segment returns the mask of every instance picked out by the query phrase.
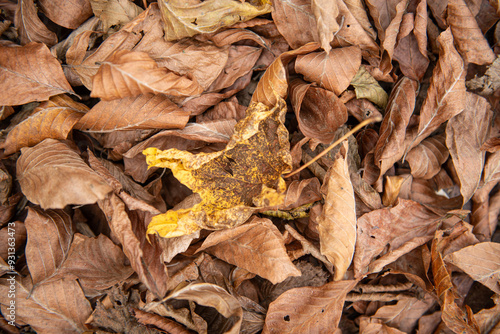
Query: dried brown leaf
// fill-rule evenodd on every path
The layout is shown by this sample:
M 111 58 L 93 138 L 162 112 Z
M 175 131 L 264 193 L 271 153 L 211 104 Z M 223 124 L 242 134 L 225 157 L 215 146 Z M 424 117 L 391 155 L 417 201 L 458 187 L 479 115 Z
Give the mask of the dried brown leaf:
M 394 328 L 387 325 L 381 320 L 371 317 L 361 317 L 359 328 L 359 333 L 362 334 L 399 334 L 406 333 Z
M 88 132 L 98 132 L 103 133 L 123 130 L 142 129 L 160 129 L 183 128 L 187 123 L 189 119 L 189 112 L 184 111 L 162 94 L 156 94 L 147 93 L 140 95 L 118 99 L 110 101 L 102 101 L 98 103 L 87 113 L 83 116 L 75 126 L 75 129 Z
M 403 176 L 386 176 L 385 180 L 384 191 L 383 195 L 382 200 L 384 206 L 393 206 L 397 199 L 402 185 L 407 178 Z
M 52 96 L 65 93 L 74 94 L 72 89 L 65 77 L 60 64 L 52 55 L 49 50 L 44 44 L 38 43 L 30 43 L 23 47 L 13 46 L 0 46 L 0 82 L 10 89 L 5 89 L 0 91 L 0 105 L 19 105 L 34 101 L 42 101 L 47 100 Z
M 45 211 L 34 208 L 28 208 L 28 215 L 25 221 L 26 230 L 29 236 L 26 248 L 26 260 L 32 279 L 33 284 L 36 286 L 54 277 L 60 269 L 62 264 L 67 258 L 73 238 L 74 230 L 74 226 L 70 216 L 65 212 L 61 210 L 49 210 Z
M 356 285 L 357 281 L 353 280 L 342 280 L 344 281 L 331 282 L 319 287 L 304 287 L 292 289 L 285 292 L 269 305 L 264 327 L 263 334 L 276 333 L 330 333 L 337 328 L 340 320 L 345 299 L 348 292 Z
M 21 44 L 24 45 L 33 42 L 38 42 L 43 43 L 50 47 L 57 43 L 57 35 L 45 26 L 37 15 L 37 9 L 33 0 L 20 0 L 18 3 L 15 14 L 14 23 L 18 30 Z
M 475 320 L 478 324 L 481 333 L 494 333 L 499 330 L 500 314 L 500 305 L 497 304 L 493 307 L 489 309 L 484 309 L 475 314 L 474 317 Z
M 345 0 L 344 2 L 348 9 L 352 15 L 373 40 L 376 40 L 377 34 L 370 21 L 368 17 L 368 14 L 365 8 L 363 1 L 359 0 Z
M 372 17 L 374 21 L 374 24 L 378 32 L 378 36 L 382 42 L 386 39 L 387 30 L 391 22 L 396 15 L 397 10 L 397 6 L 407 1 L 403 0 L 392 0 L 388 1 L 378 0 L 367 0 L 366 4 Z
M 59 25 L 69 29 L 76 29 L 92 15 L 92 8 L 89 0 L 78 0 L 74 1 L 56 0 L 39 0 L 38 3 L 42 12 L 51 20 Z
M 357 99 L 365 98 L 376 104 L 382 108 L 386 108 L 388 101 L 388 96 L 384 89 L 380 85 L 376 79 L 368 72 L 364 66 L 361 66 L 354 77 L 353 76 L 350 84 L 354 87 Z
M 295 65 L 295 69 L 298 73 L 303 74 L 305 79 L 312 82 L 315 82 L 324 88 L 334 92 L 336 95 L 340 95 L 350 84 L 357 72 L 361 64 L 361 51 L 357 46 L 332 49 L 329 53 L 324 52 L 315 52 L 302 56 L 298 56 Z
M 0 109 L 0 120 L 4 120 L 5 119 L 11 115 L 15 112 L 13 108 L 10 106 L 1 106 Z
M 310 42 L 320 42 L 317 27 L 316 20 L 311 8 L 311 2 L 304 0 L 278 0 L 273 2 L 273 7 L 272 16 L 277 28 L 286 40 L 290 46 L 294 49 L 298 48 Z
M 420 48 L 419 41 L 413 31 L 399 41 L 394 51 L 393 57 L 399 64 L 401 70 L 404 75 L 414 80 L 421 81 L 423 78 L 430 62 L 426 55 L 421 53 L 422 51 Z M 426 41 L 426 34 L 425 39 Z
M 21 149 L 21 155 L 17 161 L 17 176 L 23 192 L 29 200 L 45 209 L 50 208 L 56 209 L 63 208 L 69 204 L 91 204 L 104 197 L 112 190 L 103 179 L 87 166 L 79 155 L 65 144 L 54 139 L 47 139 L 32 148 L 25 148 Z
M 446 137 L 444 133 L 432 137 L 428 137 L 418 145 L 409 151 L 406 157 L 411 169 L 411 174 L 416 178 L 420 178 L 429 179 L 435 176 L 441 169 L 441 165 L 448 159 L 449 155 L 446 145 Z
M 319 40 L 324 51 L 329 53 L 331 49 L 330 43 L 333 39 L 335 33 L 340 29 L 339 25 L 336 20 L 339 13 L 339 9 L 336 1 L 322 0 L 311 0 L 311 9 L 316 19 L 316 23 L 319 36 Z
M 320 240 L 321 253 L 327 257 L 330 262 L 332 262 L 335 268 L 334 280 L 341 280 L 344 276 L 352 260 L 356 241 L 356 216 L 354 192 L 349 175 L 349 170 L 347 156 L 347 143 L 346 141 L 340 149 L 345 151 L 333 163 L 325 177 L 325 181 L 322 187 L 322 192 L 325 198 L 322 214 L 318 218 L 318 229 Z
M 58 95 L 50 98 L 50 100 L 42 103 L 34 110 L 32 115 L 16 126 L 8 133 L 4 146 L 5 150 L 5 154 L 11 154 L 20 150 L 21 148 L 34 146 L 47 138 L 58 139 L 62 140 L 66 139 L 73 127 L 88 110 L 88 107 L 83 104 L 74 101 L 66 95 Z
M 490 64 L 494 61 L 496 57 L 479 27 L 475 18 L 468 7 L 465 1 L 461 0 L 449 0 L 447 8 L 447 22 L 449 25 L 453 34 L 454 40 L 458 50 L 462 55 L 464 59 L 467 63 L 474 63 L 480 65 L 485 65 Z
M 165 317 L 156 314 L 145 312 L 141 310 L 137 309 L 133 309 L 133 313 L 138 322 L 144 325 L 154 326 L 163 330 L 170 334 L 190 334 L 193 333 L 185 327 L 175 321 Z
M 257 219 L 233 229 L 229 229 L 215 232 L 209 235 L 197 252 L 205 251 L 231 264 L 238 266 L 269 280 L 274 284 L 280 283 L 288 277 L 293 276 L 300 276 L 300 272 L 293 264 L 290 260 L 286 252 L 283 238 L 278 230 L 269 219 Z
M 144 10 L 132 2 L 128 0 L 86 0 L 91 6 L 91 11 L 94 15 L 100 19 L 103 25 L 103 30 L 106 31 L 112 26 L 117 25 L 122 25 L 130 21 L 141 13 Z
M 216 46 L 221 47 L 233 44 L 240 41 L 245 40 L 251 40 L 255 42 L 266 49 L 270 49 L 271 45 L 271 41 L 250 30 L 241 28 L 234 28 L 232 29 L 228 29 L 217 33 L 210 37 L 210 40 L 212 40 Z
M 93 78 L 91 97 L 99 97 L 104 100 L 109 100 L 149 93 L 162 94 L 180 97 L 200 94 L 202 90 L 198 83 L 184 76 L 180 76 L 168 70 L 158 67 L 157 63 L 146 53 L 142 52 L 134 52 L 125 50 L 121 50 L 116 52 L 104 61 Z

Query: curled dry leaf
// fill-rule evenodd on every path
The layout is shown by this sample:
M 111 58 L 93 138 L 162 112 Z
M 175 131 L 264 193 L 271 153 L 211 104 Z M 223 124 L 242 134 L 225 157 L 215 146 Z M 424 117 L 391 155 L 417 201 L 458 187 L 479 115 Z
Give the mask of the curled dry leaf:
M 29 236 L 26 248 L 26 260 L 31 276 L 33 284 L 36 286 L 53 278 L 57 273 L 66 259 L 68 255 L 73 238 L 74 230 L 74 226 L 71 217 L 65 212 L 61 210 L 48 210 L 44 211 L 36 208 L 28 208 L 28 215 L 25 222 L 26 229 Z
M 48 138 L 64 140 L 82 116 L 88 111 L 88 106 L 74 101 L 66 95 L 58 95 L 53 97 L 48 101 L 42 102 L 34 111 L 32 115 L 12 129 L 8 134 L 4 146 L 5 150 L 5 154 L 11 154 L 17 152 L 23 147 L 30 147 L 35 145 Z
M 254 2 L 255 6 L 248 2 L 239 2 L 231 0 L 222 0 L 194 1 L 189 3 L 179 0 L 160 0 L 159 5 L 164 23 L 165 37 L 168 41 L 176 40 L 202 33 L 211 33 L 216 31 L 221 28 L 229 26 L 243 21 L 247 21 L 257 16 L 271 12 L 272 7 L 270 1 L 266 0 L 261 0 Z
M 37 14 L 37 9 L 34 3 L 34 0 L 20 0 L 17 5 L 14 21 L 14 25 L 18 28 L 20 42 L 23 45 L 33 42 L 43 43 L 50 47 L 57 43 L 57 38 L 56 34 L 48 29 L 41 21 Z
M 0 105 L 19 105 L 34 101 L 43 101 L 47 100 L 52 96 L 67 93 L 72 94 L 73 90 L 67 81 L 60 65 L 56 58 L 53 57 L 48 48 L 44 44 L 38 43 L 29 43 L 23 47 L 13 46 L 0 46 L 0 82 L 10 89 L 0 90 Z
M 22 279 L 19 278 L 14 281 L 16 294 L 16 318 L 19 324 L 29 324 L 37 333 L 44 334 L 51 334 L 55 332 L 73 334 L 79 334 L 86 331 L 85 322 L 92 312 L 91 306 L 89 302 L 85 297 L 81 288 L 76 280 L 64 279 L 40 285 L 33 292 L 31 283 L 28 278 Z M 11 283 L 5 278 L 0 279 L 0 302 L 3 315 L 8 313 L 6 306 L 10 305 L 9 290 Z
M 249 271 L 269 280 L 274 284 L 279 283 L 291 276 L 300 276 L 300 272 L 293 264 L 287 254 L 283 238 L 281 234 L 274 224 L 268 219 L 261 219 L 257 218 L 249 222 L 233 229 L 229 229 L 215 232 L 209 235 L 197 252 L 205 251 L 229 263 Z
M 270 304 L 266 317 L 263 334 L 278 333 L 330 333 L 337 328 L 341 317 L 342 310 L 347 293 L 356 285 L 357 281 L 353 280 L 342 280 L 344 281 L 331 282 L 319 287 L 302 287 L 289 290 L 280 295 L 275 301 Z
M 196 95 L 201 93 L 202 89 L 196 81 L 190 79 L 185 76 L 180 76 L 166 69 L 158 67 L 157 63 L 146 53 L 142 52 L 134 52 L 125 50 L 121 50 L 116 52 L 104 61 L 93 78 L 91 97 L 99 97 L 104 100 L 109 100 L 149 93 L 162 94 L 181 97 Z
M 29 201 L 39 205 L 44 209 L 50 208 L 61 209 L 70 204 L 91 204 L 104 197 L 112 190 L 103 179 L 87 166 L 79 155 L 65 144 L 54 139 L 47 139 L 32 148 L 25 148 L 21 149 L 21 155 L 17 161 L 17 176 L 23 192 Z
M 98 103 L 87 113 L 83 116 L 75 126 L 75 129 L 88 132 L 108 132 L 124 130 L 141 129 L 159 129 L 182 128 L 186 125 L 189 119 L 190 113 L 179 108 L 164 95 L 148 93 L 130 97 L 108 101 L 102 101 Z
M 155 314 L 142 311 L 134 308 L 133 311 L 134 316 L 140 324 L 151 326 L 154 326 L 161 329 L 170 334 L 191 334 L 192 332 L 188 330 L 188 329 L 177 322 L 171 319 Z
M 325 201 L 321 215 L 317 219 L 321 253 L 326 256 L 335 267 L 334 280 L 341 280 L 344 276 L 352 260 L 356 241 L 356 214 L 354 192 L 349 175 L 349 170 L 347 156 L 348 145 L 346 141 L 341 148 L 341 156 L 337 158 L 329 169 L 322 187 L 322 192 L 324 195 Z
M 485 152 L 481 150 L 481 145 L 485 142 L 488 137 L 493 115 L 490 105 L 485 98 L 467 91 L 466 96 L 465 109 L 459 114 L 449 120 L 446 129 L 446 142 L 453 160 L 453 164 L 460 181 L 460 191 L 463 197 L 463 204 L 467 203 L 473 195 L 478 187 L 480 181 L 485 159 Z
M 330 43 L 333 39 L 335 33 L 340 29 L 339 25 L 336 20 L 339 13 L 339 9 L 336 1 L 324 0 L 311 0 L 311 9 L 316 19 L 317 28 L 319 35 L 319 40 L 324 51 L 329 53 L 331 49 Z
M 280 33 L 286 40 L 293 50 L 311 42 L 320 42 L 316 24 L 316 20 L 311 8 L 311 2 L 304 0 L 278 0 L 273 2 L 273 7 L 272 16 L 275 24 Z
M 218 229 L 236 226 L 246 221 L 256 208 L 282 204 L 286 184 L 280 175 L 291 170 L 291 157 L 289 151 L 288 132 L 283 124 L 286 108 L 284 100 L 280 99 L 275 107 L 271 109 L 260 103 L 253 103 L 247 111 L 247 117 L 236 124 L 234 134 L 224 150 L 212 153 L 194 155 L 188 152 L 175 149 L 160 151 L 155 148 L 149 148 L 144 151 L 149 166 L 164 167 L 170 168 L 177 179 L 201 196 L 201 202 L 190 208 L 176 211 L 169 211 L 163 215 L 155 216 L 148 227 L 148 234 L 157 233 L 163 237 L 173 237 L 192 233 L 202 228 Z
M 302 56 L 298 56 L 295 65 L 295 69 L 298 73 L 303 74 L 305 79 L 309 81 L 315 82 L 322 87 L 331 91 L 339 95 L 350 85 L 352 80 L 356 74 L 361 64 L 361 50 L 357 47 L 335 48 L 329 52 L 315 52 Z
M 394 51 L 393 58 L 398 61 L 401 70 L 404 75 L 414 80 L 421 81 L 423 78 L 430 62 L 427 56 L 421 53 L 422 51 L 420 48 L 419 41 L 413 31 L 399 41 Z M 425 41 L 426 39 L 426 33 L 425 35 Z
M 114 25 L 122 25 L 130 21 L 141 13 L 144 10 L 138 6 L 131 1 L 127 0 L 112 0 L 108 1 L 102 0 L 84 0 L 91 5 L 91 10 L 94 14 L 94 15 L 100 19 L 103 25 L 103 30 L 107 32 L 109 28 Z
M 89 0 L 78 0 L 74 1 L 56 0 L 39 0 L 38 3 L 42 12 L 52 21 L 63 27 L 70 29 L 76 29 L 92 15 L 92 8 Z
M 416 178 L 420 178 L 429 179 L 433 177 L 441 170 L 441 165 L 449 158 L 449 152 L 447 149 L 445 144 L 446 138 L 445 133 L 427 138 L 418 145 L 409 151 L 406 157 L 406 159 L 410 165 L 412 175 Z

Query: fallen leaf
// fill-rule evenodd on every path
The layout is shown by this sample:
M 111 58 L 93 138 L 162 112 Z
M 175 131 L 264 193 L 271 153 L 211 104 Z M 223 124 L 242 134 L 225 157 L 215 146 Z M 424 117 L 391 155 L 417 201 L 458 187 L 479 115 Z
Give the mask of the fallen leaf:
M 283 238 L 275 226 L 267 219 L 257 218 L 237 228 L 217 231 L 209 235 L 197 252 L 205 251 L 229 263 L 249 271 L 269 280 L 274 284 L 279 283 L 291 276 L 300 276 L 300 272 L 293 264 L 290 260 L 286 252 Z
M 388 96 L 384 89 L 380 85 L 362 65 L 355 75 L 349 83 L 354 87 L 356 93 L 356 97 L 359 99 L 365 98 L 378 105 L 379 107 L 384 108 L 387 106 L 388 100 Z
M 352 260 L 354 252 L 354 246 L 356 242 L 356 215 L 354 193 L 353 187 L 350 180 L 347 158 L 347 144 L 345 141 L 341 149 L 341 156 L 337 158 L 329 169 L 322 187 L 322 191 L 325 201 L 321 215 L 317 219 L 321 253 L 326 256 L 335 267 L 334 280 L 341 280 L 344 276 Z
M 359 329 L 359 334 L 399 334 L 406 333 L 397 329 L 384 324 L 382 320 L 376 319 L 372 317 L 368 318 L 369 317 L 362 317 L 360 322 Z
M 85 0 L 91 5 L 91 9 L 95 16 L 99 18 L 103 25 L 103 30 L 106 31 L 112 26 L 117 25 L 122 25 L 127 23 L 140 14 L 143 10 L 132 2 L 128 0 L 113 0 L 109 1 L 99 0 Z
M 433 177 L 441 170 L 441 166 L 448 158 L 450 154 L 445 145 L 446 138 L 445 133 L 431 137 L 429 137 L 424 140 L 418 145 L 409 151 L 406 157 L 411 169 L 411 173 L 414 178 L 420 178 L 429 179 Z
M 23 192 L 30 202 L 40 205 L 44 209 L 61 209 L 70 204 L 91 204 L 104 197 L 112 190 L 103 179 L 87 166 L 79 155 L 65 144 L 54 139 L 46 139 L 32 148 L 25 148 L 21 149 L 21 155 L 17 161 L 17 176 Z
M 345 105 L 349 114 L 354 117 L 360 122 L 370 118 L 382 118 L 382 115 L 375 105 L 371 102 L 366 99 L 359 99 L 355 98 L 345 103 Z
M 74 94 L 72 89 L 65 77 L 60 64 L 52 55 L 49 50 L 44 44 L 38 43 L 29 43 L 23 47 L 13 46 L 0 46 L 0 81 L 4 84 L 9 87 L 9 91 L 3 89 L 0 93 L 0 105 L 19 105 L 34 101 L 42 101 L 47 100 L 52 96 L 65 93 Z M 46 73 L 51 73 L 50 77 Z
M 487 309 L 483 309 L 474 315 L 474 319 L 478 324 L 480 331 L 480 333 L 494 333 L 494 331 L 498 330 L 498 325 L 500 321 L 500 305 L 496 304 L 494 307 Z
M 211 33 L 216 31 L 221 28 L 230 26 L 236 23 L 249 20 L 257 16 L 271 12 L 271 5 L 270 1 L 264 0 L 255 1 L 255 5 L 245 2 L 237 2 L 230 0 L 210 0 L 201 2 L 195 1 L 188 3 L 178 0 L 171 1 L 161 0 L 159 4 L 164 24 L 165 34 L 165 38 L 170 41 L 192 36 L 202 33 Z
M 377 34 L 370 21 L 368 17 L 368 14 L 365 8 L 364 3 L 360 0 L 347 0 L 343 1 L 352 15 L 373 40 L 376 40 Z
M 357 281 L 353 280 L 342 280 L 344 281 L 331 282 L 319 287 L 302 287 L 289 290 L 280 295 L 276 300 L 269 305 L 264 327 L 263 334 L 274 333 L 330 333 L 338 326 L 341 316 L 341 312 L 347 293 L 356 285 Z
M 414 33 L 412 32 L 400 40 L 394 50 L 393 58 L 398 62 L 401 70 L 404 75 L 414 80 L 421 81 L 423 78 L 430 62 L 426 55 L 421 53 L 419 42 Z
M 4 243 L 0 245 L 0 258 L 8 262 L 9 258 L 8 257 L 13 255 L 11 253 L 9 256 L 9 248 L 14 249 L 16 253 L 25 243 L 27 239 L 27 233 L 26 229 L 25 224 L 19 221 L 17 221 L 12 224 L 7 226 L 0 229 L 0 236 L 2 240 L 13 241 L 8 238 L 14 238 L 14 242 L 15 246 L 11 247 L 8 242 L 4 242 Z M 14 231 L 11 230 L 14 229 Z
M 316 20 L 311 8 L 311 2 L 304 0 L 278 0 L 273 2 L 273 6 L 272 17 L 278 30 L 292 48 L 292 49 L 296 49 L 310 42 L 320 42 L 319 38 L 319 34 L 317 30 Z
M 382 200 L 384 206 L 393 206 L 397 199 L 402 185 L 406 178 L 402 176 L 386 176 L 383 195 Z
M 378 36 L 382 42 L 386 39 L 386 31 L 394 17 L 396 17 L 397 5 L 406 1 L 404 0 L 393 0 L 389 1 L 373 0 L 367 0 L 366 4 L 372 17 L 374 21 L 374 24 L 378 32 Z
M 234 44 L 243 40 L 251 40 L 255 42 L 264 48 L 268 49 L 271 48 L 271 42 L 267 39 L 252 31 L 252 30 L 240 28 L 234 28 L 221 31 L 217 33 L 210 37 L 210 41 L 211 39 L 217 47 L 223 47 L 229 45 Z
M 480 149 L 482 144 L 487 140 L 493 115 L 491 108 L 486 99 L 475 94 L 468 92 L 466 94 L 465 109 L 459 114 L 449 120 L 446 129 L 446 142 L 453 160 L 453 164 L 460 181 L 460 191 L 463 197 L 463 204 L 467 203 L 473 195 L 478 187 L 480 181 L 485 159 L 485 152 Z
M 31 42 L 36 42 L 43 43 L 50 47 L 57 43 L 57 38 L 56 34 L 48 29 L 41 21 L 37 14 L 37 9 L 34 0 L 20 0 L 17 6 L 14 20 L 14 24 L 18 29 L 22 46 Z
M 478 77 L 477 74 L 471 79 L 466 82 L 466 86 L 471 90 L 477 91 L 481 95 L 486 96 L 490 95 L 495 91 L 500 88 L 500 77 L 499 73 L 500 63 L 500 59 L 498 56 L 493 63 L 487 67 L 487 69 L 483 76 Z
M 319 36 L 319 40 L 323 49 L 327 53 L 329 53 L 331 49 L 330 43 L 333 39 L 334 33 L 336 33 L 340 28 L 336 20 L 339 13 L 338 5 L 336 1 L 312 0 L 311 3 L 311 9 L 316 19 L 317 28 Z
M 33 111 L 33 115 L 28 118 L 16 126 L 8 134 L 4 146 L 5 154 L 12 154 L 24 147 L 31 147 L 48 138 L 63 140 L 67 138 L 73 127 L 88 110 L 88 106 L 74 101 L 66 95 L 58 95 L 50 98 L 50 100 L 43 102 Z
M 178 107 L 165 96 L 161 94 L 156 95 L 149 93 L 131 97 L 127 97 L 109 101 L 102 101 L 98 103 L 88 112 L 81 118 L 74 128 L 78 130 L 89 132 L 107 132 L 136 129 L 159 129 L 182 128 L 186 125 L 189 119 L 189 112 L 184 111 Z
M 153 326 L 161 329 L 168 333 L 173 334 L 191 334 L 191 332 L 185 327 L 173 320 L 156 314 L 145 312 L 139 309 L 134 308 L 133 311 L 134 316 L 137 320 L 141 324 L 149 326 Z
M 25 221 L 26 229 L 29 237 L 26 247 L 26 260 L 31 276 L 33 284 L 37 288 L 40 284 L 50 280 L 57 274 L 68 255 L 73 238 L 74 230 L 74 225 L 70 216 L 65 212 L 61 210 L 49 210 L 45 211 L 34 208 L 28 208 L 28 215 Z
M 291 170 L 291 158 L 289 154 L 288 132 L 282 123 L 286 109 L 283 99 L 271 110 L 259 102 L 252 104 L 247 111 L 247 117 L 236 125 L 234 134 L 224 150 L 214 153 L 194 155 L 188 152 L 173 149 L 163 152 L 151 147 L 144 151 L 149 166 L 168 167 L 180 181 L 201 196 L 201 202 L 191 208 L 177 211 L 168 211 L 166 214 L 154 217 L 148 228 L 148 234 L 157 233 L 163 237 L 172 237 L 193 233 L 201 228 L 218 229 L 237 226 L 248 219 L 256 207 L 280 205 L 286 185 L 280 175 Z
M 322 87 L 331 91 L 339 95 L 350 85 L 361 64 L 361 50 L 357 47 L 345 47 L 331 50 L 329 53 L 325 52 L 314 52 L 302 56 L 298 55 L 295 65 L 295 69 L 298 73 L 303 74 L 305 79 L 309 81 L 315 82 Z
M 79 0 L 70 2 L 62 0 L 39 0 L 38 3 L 42 12 L 52 21 L 59 25 L 69 29 L 76 29 L 92 15 L 91 5 L 89 0 Z
M 121 50 L 113 54 L 103 62 L 93 79 L 91 97 L 99 97 L 104 100 L 109 100 L 149 93 L 162 94 L 180 97 L 200 94 L 202 90 L 198 83 L 184 76 L 180 76 L 163 68 L 158 67 L 155 61 L 144 52 L 136 52 Z

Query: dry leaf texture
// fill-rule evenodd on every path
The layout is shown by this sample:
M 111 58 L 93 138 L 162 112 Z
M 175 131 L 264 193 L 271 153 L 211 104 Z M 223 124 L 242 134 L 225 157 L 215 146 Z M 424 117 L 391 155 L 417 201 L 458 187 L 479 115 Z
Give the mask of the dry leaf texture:
M 73 29 L 77 28 L 89 18 L 92 14 L 91 2 L 88 0 L 75 0 L 71 1 L 59 0 L 40 0 L 38 3 L 43 13 L 54 22 L 66 28 Z
M 18 30 L 21 43 L 23 45 L 33 42 L 38 42 L 43 43 L 50 47 L 57 43 L 57 38 L 56 34 L 48 29 L 42 22 L 38 16 L 36 6 L 33 0 L 20 0 L 17 5 L 14 23 Z

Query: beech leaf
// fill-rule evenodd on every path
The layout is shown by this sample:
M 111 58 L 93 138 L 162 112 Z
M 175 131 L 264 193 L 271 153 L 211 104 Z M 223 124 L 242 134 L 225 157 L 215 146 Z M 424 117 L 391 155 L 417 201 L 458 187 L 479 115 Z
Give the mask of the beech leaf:
M 310 42 L 320 42 L 317 28 L 316 19 L 312 11 L 311 5 L 311 1 L 303 0 L 277 0 L 273 2 L 273 7 L 272 16 L 278 30 L 292 48 L 296 49 Z
M 91 5 L 89 0 L 76 0 L 71 1 L 59 0 L 39 0 L 37 3 L 44 14 L 52 21 L 63 27 L 70 29 L 76 29 L 92 15 Z
M 406 159 L 410 165 L 412 175 L 416 178 L 420 178 L 429 179 L 433 177 L 441 170 L 441 165 L 449 158 L 449 152 L 446 148 L 445 142 L 446 137 L 443 133 L 432 137 L 428 137 L 418 145 L 408 152 Z
M 359 99 L 365 98 L 376 104 L 381 108 L 385 108 L 388 102 L 388 96 L 384 89 L 380 85 L 365 68 L 364 66 L 361 66 L 355 75 L 349 83 L 355 88 L 356 96 Z
M 100 0 L 89 0 L 91 8 L 95 16 L 99 18 L 103 25 L 103 30 L 106 31 L 113 25 L 121 25 L 127 23 L 140 14 L 144 10 L 132 2 L 128 0 L 112 0 L 108 1 Z
M 340 28 L 336 20 L 339 13 L 338 5 L 336 1 L 322 0 L 311 0 L 311 9 L 316 19 L 317 24 L 317 28 L 319 35 L 319 40 L 324 51 L 329 53 L 331 49 L 330 43 L 333 39 L 334 33 L 338 31 Z
M 34 0 L 20 0 L 17 6 L 14 21 L 15 25 L 18 29 L 22 46 L 31 42 L 36 42 L 43 43 L 50 47 L 57 43 L 57 38 L 56 34 L 48 29 L 41 21 L 37 14 L 37 9 Z

